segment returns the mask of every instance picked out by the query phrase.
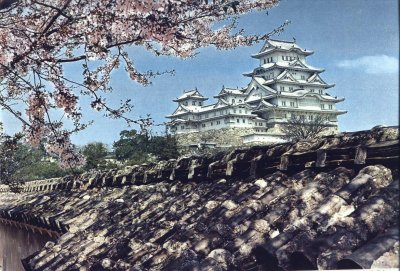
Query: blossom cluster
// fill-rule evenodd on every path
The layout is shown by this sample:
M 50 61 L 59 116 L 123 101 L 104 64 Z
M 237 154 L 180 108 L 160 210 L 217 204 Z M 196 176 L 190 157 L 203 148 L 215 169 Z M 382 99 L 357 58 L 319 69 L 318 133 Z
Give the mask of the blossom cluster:
M 51 137 L 47 143 L 45 144 L 45 148 L 48 153 L 55 155 L 60 158 L 60 163 L 63 168 L 70 168 L 77 167 L 81 166 L 85 164 L 85 157 L 80 153 L 76 152 L 74 146 L 66 136 L 59 136 L 57 137 Z

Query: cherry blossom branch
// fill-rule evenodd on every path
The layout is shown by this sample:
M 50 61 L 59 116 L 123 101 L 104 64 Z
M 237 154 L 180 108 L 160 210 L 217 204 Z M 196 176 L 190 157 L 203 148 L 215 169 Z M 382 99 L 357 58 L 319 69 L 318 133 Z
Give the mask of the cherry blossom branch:
M 65 10 L 66 9 L 72 0 L 67 0 L 61 9 L 58 9 L 58 12 L 53 16 L 44 29 L 41 36 L 45 34 L 52 26 L 57 19 L 58 19 L 61 14 L 62 16 L 63 10 Z
M 92 100 L 91 106 L 95 109 L 103 111 L 106 116 L 113 118 L 123 118 L 128 124 L 141 122 L 125 116 L 132 108 L 129 99 L 115 109 L 110 107 L 99 91 L 111 93 L 112 89 L 110 85 L 111 72 L 119 68 L 120 61 L 124 61 L 126 71 L 132 80 L 144 85 L 150 84 L 150 78 L 163 73 L 150 71 L 140 72 L 134 64 L 134 59 L 123 50 L 123 46 L 136 45 L 141 46 L 157 55 L 172 55 L 182 58 L 195 56 L 197 48 L 214 45 L 219 49 L 227 49 L 242 45 L 251 45 L 283 30 L 279 28 L 265 35 L 244 36 L 242 29 L 235 33 L 237 16 L 253 10 L 271 8 L 279 0 L 272 0 L 212 1 L 189 1 L 171 0 L 165 1 L 143 0 L 138 1 L 124 0 L 111 1 L 107 0 L 58 0 L 47 1 L 41 0 L 0 0 L 0 74 L 2 89 L 0 106 L 9 111 L 22 121 L 26 137 L 34 144 L 43 138 L 51 152 L 64 157 L 65 162 L 81 161 L 80 157 L 73 155 L 73 146 L 69 139 L 69 134 L 85 127 L 82 122 L 82 114 L 78 104 L 80 96 L 76 94 L 78 89 Z M 82 63 L 84 81 L 80 82 L 66 76 L 63 70 L 64 63 Z M 62 112 L 73 121 L 74 129 L 63 130 L 61 121 L 52 121 L 53 108 Z M 26 119 L 9 104 L 17 98 L 23 99 L 27 106 Z M 213 28 L 213 23 L 233 17 L 233 22 L 229 25 L 217 30 Z M 95 68 L 89 69 L 89 63 L 96 59 Z
M 58 11 L 59 14 L 71 20 L 72 20 L 72 17 L 64 13 L 64 9 L 66 8 L 61 9 L 52 5 L 47 4 L 42 2 L 36 1 L 32 1 L 33 3 L 43 6 L 48 7 L 57 11 Z
M 0 97 L 0 106 L 7 110 L 10 113 L 19 120 L 25 125 L 29 127 L 31 127 L 31 125 L 25 120 L 21 117 L 23 115 L 19 112 L 15 111 L 12 107 L 5 103 L 2 97 Z

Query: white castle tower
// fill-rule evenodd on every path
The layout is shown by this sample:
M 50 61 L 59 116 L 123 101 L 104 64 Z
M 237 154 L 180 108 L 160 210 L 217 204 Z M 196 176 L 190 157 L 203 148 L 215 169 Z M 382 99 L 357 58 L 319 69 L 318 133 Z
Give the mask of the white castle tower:
M 185 91 L 183 95 L 173 101 L 178 102 L 178 107 L 172 115 L 166 116 L 172 120 L 167 124 L 170 132 L 180 135 L 196 132 L 200 134 L 211 130 L 221 130 L 220 144 L 228 145 L 233 136 L 240 137 L 233 145 L 255 142 L 278 142 L 283 141 L 281 127 L 292 118 L 300 117 L 310 121 L 319 116 L 325 120 L 326 132 L 330 134 L 337 133 L 338 129 L 337 116 L 347 112 L 336 109 L 336 103 L 343 101 L 345 99 L 331 96 L 327 91 L 335 85 L 326 83 L 319 75 L 325 70 L 312 67 L 306 63 L 306 57 L 313 54 L 313 52 L 299 47 L 295 42 L 274 40 L 267 40 L 260 52 L 252 56 L 260 61 L 259 66 L 249 73 L 243 74 L 251 78 L 250 82 L 245 88 L 236 89 L 223 87 L 219 94 L 214 97 L 218 99 L 215 104 L 206 105 L 202 102 L 208 99 L 200 94 L 198 90 Z

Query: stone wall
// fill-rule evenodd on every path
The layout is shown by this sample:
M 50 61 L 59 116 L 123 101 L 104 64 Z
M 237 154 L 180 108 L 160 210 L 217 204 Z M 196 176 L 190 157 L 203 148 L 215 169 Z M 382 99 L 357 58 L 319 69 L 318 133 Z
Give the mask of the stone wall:
M 243 141 L 241 136 L 249 133 L 249 128 L 226 128 L 222 129 L 219 129 L 200 132 L 196 132 L 176 135 L 180 146 L 186 146 L 192 144 L 196 144 L 200 143 L 209 142 L 215 143 L 219 146 L 227 147 L 236 146 L 243 146 Z
M 178 144 L 180 146 L 186 146 L 194 144 L 205 143 L 215 143 L 219 147 L 239 147 L 244 145 L 267 144 L 273 144 L 285 141 L 280 135 L 282 135 L 281 127 L 280 124 L 275 124 L 273 128 L 269 128 L 267 135 L 270 137 L 264 137 L 271 139 L 264 142 L 247 143 L 243 140 L 242 136 L 248 135 L 249 133 L 253 132 L 253 128 L 227 128 L 196 132 L 181 134 L 177 134 Z M 337 126 L 332 127 L 328 127 L 320 136 L 325 136 L 337 134 L 338 132 Z

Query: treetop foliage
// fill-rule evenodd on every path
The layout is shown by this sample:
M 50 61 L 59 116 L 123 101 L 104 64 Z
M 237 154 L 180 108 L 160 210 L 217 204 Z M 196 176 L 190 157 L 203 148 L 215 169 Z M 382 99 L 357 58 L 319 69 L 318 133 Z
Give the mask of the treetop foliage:
M 162 136 L 154 136 L 149 133 L 139 133 L 135 130 L 125 130 L 120 133 L 120 139 L 113 144 L 115 155 L 118 160 L 125 161 L 130 160 L 134 163 L 141 163 L 148 162 L 151 157 L 155 160 L 165 160 L 174 159 L 179 156 L 176 138 L 170 135 Z

